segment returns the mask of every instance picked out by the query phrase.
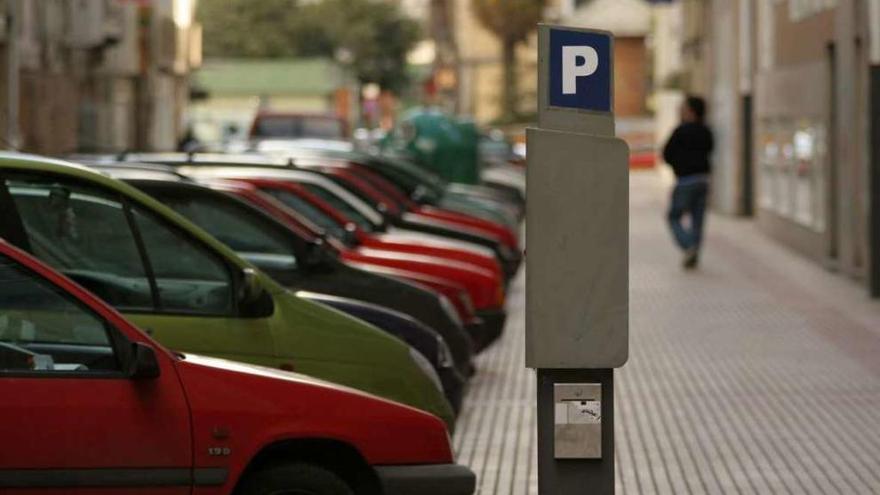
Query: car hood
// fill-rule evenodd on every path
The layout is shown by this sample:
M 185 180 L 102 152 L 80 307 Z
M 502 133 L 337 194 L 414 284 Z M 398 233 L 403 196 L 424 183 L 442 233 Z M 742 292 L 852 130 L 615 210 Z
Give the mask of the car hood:
M 286 383 L 307 387 L 330 389 L 341 394 L 352 394 L 378 401 L 385 402 L 389 404 L 397 404 L 392 401 L 352 388 L 298 373 L 251 364 L 219 358 L 215 358 L 196 354 L 184 353 L 180 363 L 184 368 L 188 366 L 196 366 L 205 369 L 210 369 L 269 380 L 274 380 L 281 386 Z M 411 408 L 415 411 L 419 410 Z
M 450 462 L 452 456 L 445 426 L 441 420 L 423 411 L 350 388 L 298 374 L 220 359 L 189 354 L 175 364 L 191 405 L 196 465 L 213 465 L 218 460 L 208 454 L 209 447 L 225 446 L 232 457 L 240 457 L 233 465 L 243 465 L 267 445 L 284 440 L 302 438 L 319 438 L 340 441 L 356 448 L 371 464 L 396 463 L 427 463 Z M 217 429 L 225 430 L 225 437 L 217 437 Z M 394 434 L 399 441 L 388 441 Z

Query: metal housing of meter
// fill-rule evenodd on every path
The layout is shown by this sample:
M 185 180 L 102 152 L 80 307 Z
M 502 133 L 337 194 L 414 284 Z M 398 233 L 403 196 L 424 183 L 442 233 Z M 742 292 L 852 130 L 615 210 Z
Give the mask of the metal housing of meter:
M 577 43 L 579 33 L 586 43 L 599 39 L 607 51 L 604 57 L 599 53 L 599 72 L 605 65 L 604 80 L 588 85 L 596 73 L 575 79 L 578 91 L 604 93 L 608 103 L 589 106 L 590 100 L 582 100 L 588 108 L 611 108 L 611 38 L 609 33 L 541 25 L 539 29 L 539 127 L 527 129 L 527 183 L 529 199 L 527 204 L 526 365 L 531 368 L 572 369 L 616 368 L 624 364 L 628 356 L 628 301 L 629 149 L 624 141 L 614 136 L 614 119 L 610 111 L 589 110 L 581 106 L 559 107 L 550 105 L 554 89 L 563 94 L 563 68 L 557 68 L 558 76 L 551 79 L 550 64 L 553 51 L 560 53 L 568 46 L 551 46 L 551 36 L 560 31 L 566 35 L 562 42 Z M 582 103 L 574 98 L 572 105 Z
M 527 188 L 526 366 L 538 370 L 538 468 L 539 494 L 581 493 L 586 485 L 592 494 L 614 493 L 613 369 L 622 366 L 628 358 L 629 198 L 629 150 L 626 143 L 615 136 L 613 109 L 613 38 L 609 32 L 539 24 L 538 126 L 527 130 Z

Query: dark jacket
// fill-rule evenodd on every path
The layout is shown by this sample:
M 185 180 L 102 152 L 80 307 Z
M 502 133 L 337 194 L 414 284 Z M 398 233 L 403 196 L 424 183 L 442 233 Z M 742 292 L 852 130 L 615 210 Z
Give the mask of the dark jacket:
M 683 177 L 698 174 L 707 174 L 711 172 L 711 165 L 709 156 L 713 149 L 714 141 L 711 130 L 704 123 L 684 123 L 675 129 L 664 148 L 663 153 L 664 160 L 671 165 L 677 177 Z

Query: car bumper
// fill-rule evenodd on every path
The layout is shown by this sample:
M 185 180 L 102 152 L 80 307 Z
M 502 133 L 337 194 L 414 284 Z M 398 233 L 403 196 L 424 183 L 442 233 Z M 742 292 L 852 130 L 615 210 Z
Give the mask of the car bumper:
M 409 495 L 413 494 L 426 495 L 471 495 L 475 492 L 476 480 L 475 474 L 469 469 L 463 466 L 455 464 L 439 464 L 435 465 L 387 466 L 377 466 L 375 470 L 380 481 L 383 495 Z

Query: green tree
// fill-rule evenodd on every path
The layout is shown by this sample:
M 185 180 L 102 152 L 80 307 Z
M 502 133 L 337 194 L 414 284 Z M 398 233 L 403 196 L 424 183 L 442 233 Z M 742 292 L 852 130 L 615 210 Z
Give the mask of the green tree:
M 503 79 L 504 83 L 502 104 L 503 108 L 502 120 L 511 121 L 519 115 L 519 91 L 516 54 L 517 45 L 526 41 L 528 36 L 536 29 L 537 23 L 542 21 L 546 0 L 472 0 L 472 6 L 479 21 L 498 38 L 502 46 Z
M 204 27 L 205 57 L 228 57 L 233 56 L 254 57 L 321 56 L 334 58 L 342 49 L 350 55 L 351 69 L 361 83 L 373 82 L 393 92 L 401 92 L 409 83 L 406 56 L 421 36 L 419 24 L 404 15 L 396 4 L 380 0 L 324 0 L 316 2 L 303 2 L 295 0 L 200 0 L 200 17 Z
M 198 16 L 203 26 L 203 51 L 206 58 L 229 57 L 252 57 L 269 58 L 293 56 L 297 55 L 297 48 L 294 43 L 296 33 L 290 28 L 297 26 L 299 14 L 299 0 L 200 0 L 198 4 Z

